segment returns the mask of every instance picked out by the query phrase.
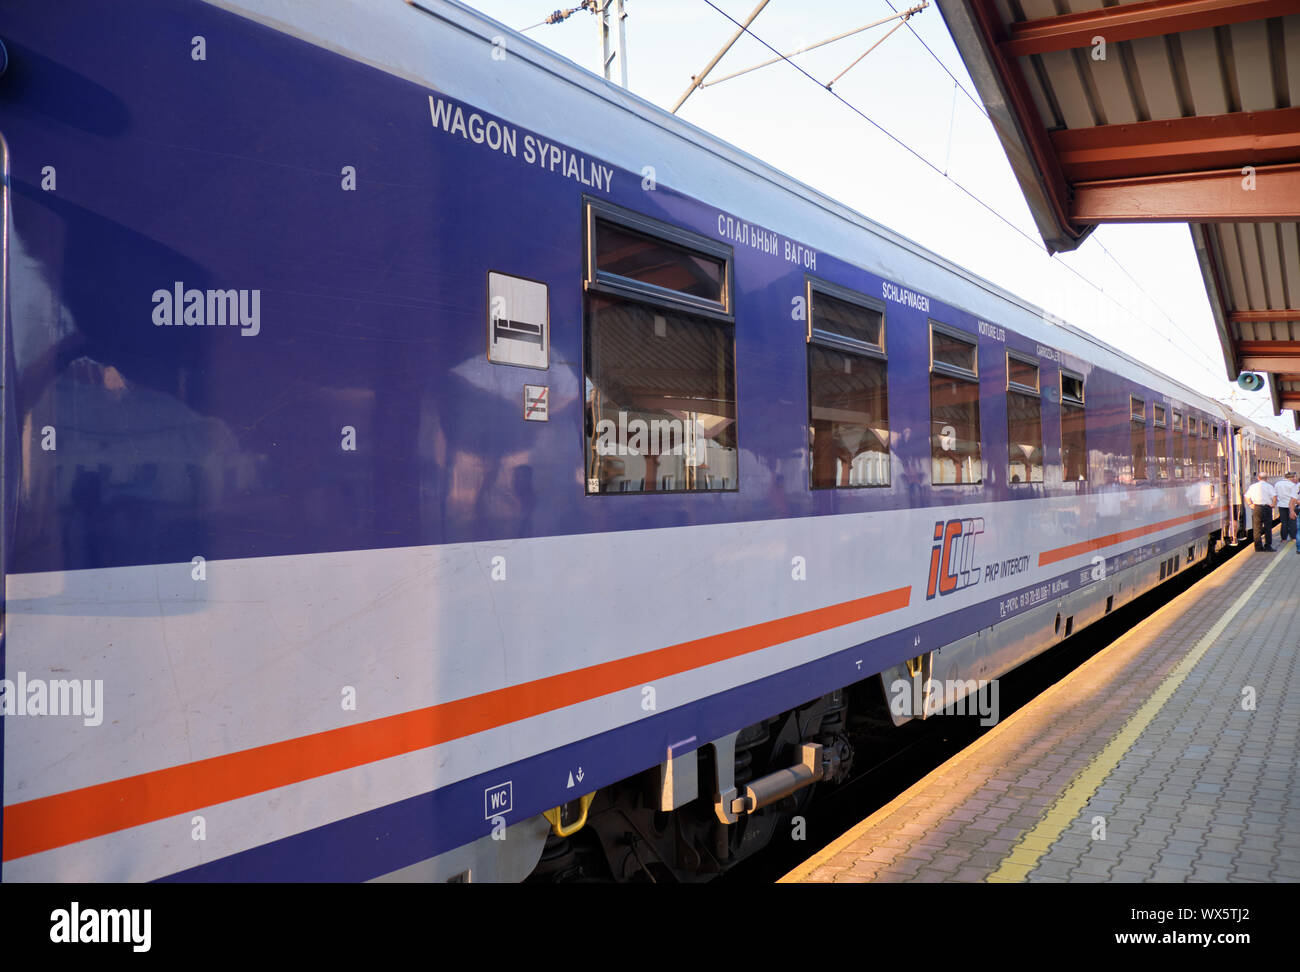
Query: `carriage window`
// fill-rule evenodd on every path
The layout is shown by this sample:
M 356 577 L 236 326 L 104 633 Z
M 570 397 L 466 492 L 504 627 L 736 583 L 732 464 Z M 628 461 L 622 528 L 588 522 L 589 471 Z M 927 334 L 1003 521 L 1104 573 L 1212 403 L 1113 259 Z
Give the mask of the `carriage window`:
M 1132 475 L 1134 480 L 1143 480 L 1148 478 L 1147 463 L 1145 401 L 1132 397 L 1130 401 L 1131 413 L 1130 433 L 1131 455 L 1133 466 Z
M 931 322 L 931 431 L 932 479 L 935 484 L 979 484 L 984 479 L 980 445 L 979 388 L 976 343 L 961 332 L 950 330 Z
M 808 348 L 810 482 L 813 489 L 882 486 L 890 485 L 889 425 L 883 303 L 819 281 L 808 280 L 809 309 Z
M 1009 351 L 1007 357 L 1008 388 L 1007 393 L 1009 463 L 1008 479 L 1010 483 L 1043 482 L 1043 458 L 1041 410 L 1039 391 L 1039 368 L 1036 362 L 1015 356 Z
M 1088 460 L 1086 444 L 1084 390 L 1082 377 L 1062 371 L 1061 376 L 1061 452 L 1063 482 L 1077 482 L 1086 481 L 1088 477 Z
M 726 260 L 700 253 L 597 219 L 595 225 L 595 268 L 602 274 L 608 274 L 669 291 L 723 304 Z
M 1169 434 L 1169 441 L 1171 445 L 1171 457 L 1172 473 L 1175 478 L 1183 478 L 1185 473 L 1184 466 L 1184 442 L 1182 414 L 1174 410 L 1172 414 L 1172 428 Z
M 588 203 L 588 254 L 585 307 L 586 477 L 587 493 L 624 493 L 727 490 L 737 489 L 738 454 L 736 429 L 734 319 L 731 315 L 731 249 L 615 207 Z
M 1169 450 L 1165 417 L 1166 413 L 1164 406 L 1160 405 L 1153 405 L 1154 444 L 1158 478 L 1168 478 L 1169 473 L 1168 462 Z

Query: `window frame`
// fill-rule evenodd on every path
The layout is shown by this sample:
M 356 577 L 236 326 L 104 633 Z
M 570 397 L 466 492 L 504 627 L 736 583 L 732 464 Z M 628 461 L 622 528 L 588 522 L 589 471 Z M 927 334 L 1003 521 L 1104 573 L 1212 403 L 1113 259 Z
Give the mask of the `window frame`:
M 1067 369 L 1062 368 L 1059 372 L 1060 386 L 1060 401 L 1066 404 L 1086 408 L 1086 395 L 1085 380 L 1083 376 Z M 1076 399 L 1072 396 L 1067 396 L 1065 389 L 1065 382 L 1067 378 L 1076 379 L 1079 383 L 1080 397 Z
M 1150 460 L 1147 433 L 1149 427 L 1146 412 L 1146 401 L 1130 394 L 1130 461 L 1132 468 L 1132 477 L 1134 482 L 1141 480 L 1146 481 L 1150 480 L 1149 471 Z M 1132 448 L 1134 427 L 1139 427 L 1141 431 L 1143 447 L 1142 468 L 1139 474 L 1137 458 Z M 1140 417 L 1134 408 L 1135 404 L 1140 406 Z
M 885 385 L 886 419 L 888 423 L 889 377 L 887 343 L 887 326 L 888 318 L 886 302 L 824 279 L 805 274 L 806 330 L 805 347 L 810 348 L 815 345 L 844 354 L 856 355 L 883 363 L 885 367 Z M 879 340 L 875 344 L 815 328 L 815 297 L 818 294 L 880 314 Z M 889 445 L 885 453 L 889 460 L 889 482 L 880 484 L 818 486 L 813 483 L 813 458 L 811 445 L 813 396 L 811 364 L 805 352 L 807 372 L 807 407 L 809 439 L 808 484 L 810 491 L 891 488 L 893 484 L 894 459 L 891 428 Z
M 600 199 L 584 196 L 584 293 L 593 292 L 618 297 L 656 302 L 668 308 L 714 318 L 735 325 L 734 300 L 734 248 L 699 234 L 651 218 Z M 596 225 L 599 220 L 643 236 L 659 240 L 682 249 L 697 251 L 701 255 L 718 259 L 722 264 L 721 302 L 710 300 L 599 269 L 597 265 Z
M 1007 373 L 1006 390 L 1041 398 L 1041 364 L 1038 359 L 1025 352 L 1006 349 Z M 1035 370 L 1035 386 L 1028 386 L 1012 380 L 1010 363 L 1014 360 L 1032 366 Z
M 1086 381 L 1083 375 L 1061 367 L 1058 372 L 1059 388 L 1058 406 L 1060 427 L 1059 452 L 1062 482 L 1088 482 L 1090 473 L 1088 460 L 1087 431 Z M 1083 479 L 1065 479 L 1066 473 L 1064 459 L 1065 431 L 1065 420 L 1067 411 L 1077 410 L 1083 420 L 1081 424 L 1083 437 Z M 1066 378 L 1078 381 L 1079 398 L 1066 394 Z
M 1169 479 L 1169 445 L 1167 423 L 1169 408 L 1164 402 L 1153 402 L 1151 426 L 1153 431 L 1152 438 L 1156 454 L 1155 459 L 1157 471 L 1156 479 Z M 1163 440 L 1163 449 L 1161 445 L 1162 433 L 1164 429 Z
M 696 233 L 584 194 L 582 198 L 583 222 L 582 382 L 588 382 L 588 344 L 591 325 L 587 298 L 589 294 L 639 303 L 710 320 L 729 329 L 727 340 L 731 356 L 732 404 L 739 425 L 739 369 L 734 308 L 734 248 Z M 597 269 L 596 225 L 599 220 L 647 237 L 718 259 L 722 262 L 721 301 L 714 301 L 609 272 Z M 739 437 L 736 432 L 737 466 L 735 480 L 730 486 L 698 489 L 678 488 L 659 490 L 591 490 L 589 480 L 590 440 L 584 427 L 582 434 L 582 488 L 585 497 L 679 495 L 734 493 L 740 490 Z M 583 412 L 589 407 L 584 397 Z
M 807 307 L 806 344 L 820 344 L 841 351 L 875 357 L 881 360 L 888 360 L 886 332 L 887 318 L 887 305 L 884 301 L 810 275 L 805 275 L 805 298 Z M 881 314 L 879 342 L 875 344 L 814 328 L 814 293 L 819 293 L 834 299 Z
M 1045 483 L 1047 467 L 1043 431 L 1042 396 L 1041 388 L 1042 380 L 1042 366 L 1038 358 L 1022 352 L 1006 348 L 1006 387 L 1005 392 L 1008 397 L 1007 417 L 1008 429 L 1008 456 L 1007 485 L 1014 487 Z M 1009 396 L 1013 394 L 1038 399 L 1038 417 L 1040 464 L 1042 478 L 1035 480 L 1030 478 L 1017 482 L 1012 482 L 1010 454 L 1011 440 L 1011 413 Z M 1012 380 L 1011 361 L 1034 367 L 1035 386 L 1028 386 Z
M 979 362 L 979 341 L 977 336 L 930 318 L 929 323 L 929 370 L 932 374 L 937 372 L 951 378 L 956 378 L 979 383 L 980 379 Z M 962 343 L 970 345 L 974 351 L 974 370 L 969 370 L 943 362 L 936 361 L 934 354 L 934 336 L 936 332 L 947 336 Z
M 1170 408 L 1170 426 L 1167 436 L 1167 440 L 1170 445 L 1170 455 L 1171 477 L 1178 479 L 1186 479 L 1186 464 L 1187 440 L 1185 435 L 1184 412 Z
M 932 426 L 927 436 L 930 458 L 930 487 L 982 487 L 987 477 L 986 459 L 984 455 L 982 410 L 981 406 L 982 388 L 979 366 L 979 336 L 928 317 L 928 342 L 929 360 L 927 398 L 929 424 L 934 425 L 934 396 L 932 379 L 935 374 L 952 379 L 965 381 L 975 386 L 976 421 L 978 426 L 978 458 L 980 477 L 978 481 L 945 483 L 936 481 L 934 477 L 934 436 Z M 934 337 L 937 332 L 972 347 L 974 368 L 970 370 L 934 360 Z

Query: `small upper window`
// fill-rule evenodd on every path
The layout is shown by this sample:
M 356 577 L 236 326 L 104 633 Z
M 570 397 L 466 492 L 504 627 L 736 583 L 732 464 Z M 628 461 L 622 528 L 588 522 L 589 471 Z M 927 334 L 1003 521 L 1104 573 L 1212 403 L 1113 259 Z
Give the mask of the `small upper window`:
M 1008 351 L 1008 385 L 1019 390 L 1035 393 L 1039 391 L 1039 368 L 1036 362 L 1019 357 Z
M 977 377 L 977 347 L 975 343 L 947 332 L 932 328 L 932 364 L 935 370 L 950 370 L 961 373 L 961 377 Z
M 1061 401 L 1079 405 L 1084 404 L 1084 383 L 1082 377 L 1065 372 L 1061 372 Z
M 809 318 L 810 339 L 830 343 L 841 343 L 851 350 L 884 353 L 884 317 L 883 306 L 880 302 L 823 282 L 809 280 L 809 304 L 811 311 Z
M 600 276 L 621 278 L 725 306 L 726 261 L 708 254 L 699 253 L 603 220 L 596 220 L 594 233 L 595 269 Z

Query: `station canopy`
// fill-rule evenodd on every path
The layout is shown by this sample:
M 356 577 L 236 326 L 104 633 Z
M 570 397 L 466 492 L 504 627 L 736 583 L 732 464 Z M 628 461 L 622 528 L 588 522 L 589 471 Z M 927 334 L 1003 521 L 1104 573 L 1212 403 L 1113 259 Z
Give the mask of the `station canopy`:
M 936 0 L 998 134 L 1049 252 L 1075 250 L 1098 223 L 1187 222 L 1191 231 L 1230 380 L 1244 371 L 1268 374 L 1275 413 L 1300 407 L 1300 0 Z

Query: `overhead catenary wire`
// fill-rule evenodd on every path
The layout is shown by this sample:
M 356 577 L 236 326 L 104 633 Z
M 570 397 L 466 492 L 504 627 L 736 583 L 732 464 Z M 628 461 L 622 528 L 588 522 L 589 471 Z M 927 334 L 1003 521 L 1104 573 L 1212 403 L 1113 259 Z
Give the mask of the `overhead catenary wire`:
M 1128 270 L 1109 250 L 1095 234 L 1091 238 L 1108 258 L 1114 263 L 1143 295 L 1154 308 L 1181 334 L 1191 342 L 1197 343 L 1194 337 L 1181 326 Z M 1181 346 L 1171 340 L 1168 336 L 1156 331 L 1169 343 L 1179 350 L 1183 350 Z M 1207 374 L 1219 376 L 1218 372 L 1206 368 Z
M 909 10 L 898 24 L 893 27 L 882 37 L 873 44 L 847 67 L 826 84 L 828 90 L 858 64 L 876 49 L 905 24 L 912 14 Z
M 769 0 L 761 0 L 743 24 L 721 11 L 738 29 L 722 48 L 712 59 L 699 75 L 692 77 L 692 82 L 673 107 L 670 112 L 675 114 L 690 96 L 703 82 L 706 77 L 731 48 L 738 39 L 749 30 L 750 25 L 766 6 Z M 780 54 L 775 49 L 765 44 L 773 53 Z M 720 9 L 715 6 L 715 10 Z
M 932 162 L 838 93 L 818 80 L 805 69 L 778 51 L 747 27 L 743 27 L 740 33 L 746 33 L 819 87 L 825 90 L 847 108 L 879 131 L 892 141 L 956 187 L 1041 251 L 1043 247 L 1040 242 L 960 183 L 945 174 Z M 741 26 L 736 20 L 710 0 L 701 0 L 732 23 Z
M 926 8 L 930 4 L 928 0 L 912 8 L 904 13 L 896 12 L 892 15 L 841 33 L 821 41 L 810 44 L 724 76 L 699 84 L 700 88 L 710 87 L 800 54 L 811 51 L 852 36 L 900 17 L 909 16 Z
M 908 29 L 922 46 L 961 90 L 980 113 L 991 120 L 986 108 L 980 100 L 967 89 L 939 56 L 930 47 L 916 30 L 914 26 L 909 21 Z M 892 10 L 898 12 L 891 0 L 885 0 L 886 5 Z
M 977 110 L 992 124 L 996 124 L 981 100 L 972 94 L 948 66 L 926 42 L 912 24 L 908 22 L 908 29 L 936 63 L 952 80 L 956 89 L 960 90 Z M 1192 340 L 1191 335 L 1187 334 L 1164 309 L 1141 285 L 1124 266 L 1105 247 L 1094 234 L 1093 239 L 1113 262 L 1121 269 L 1159 312 L 1182 334 Z M 1152 327 L 1153 331 L 1175 346 L 1186 357 L 1191 360 L 1207 374 L 1217 380 L 1221 379 L 1220 373 L 1195 359 L 1182 348 L 1174 343 L 1164 334 Z M 883 0 L 889 8 L 897 12 L 892 0 Z M 1090 286 L 1101 291 L 1097 284 L 1087 280 Z M 951 147 L 952 123 L 951 119 L 949 137 Z M 945 164 L 944 175 L 947 176 L 947 165 Z M 955 113 L 955 100 L 953 108 Z
M 954 179 L 913 147 L 891 132 L 838 92 L 819 81 L 805 69 L 755 33 L 748 25 L 756 14 L 751 15 L 746 24 L 742 24 L 711 0 L 702 1 L 740 29 L 722 53 L 729 49 L 740 34 L 747 33 L 756 41 L 816 85 L 825 90 L 845 107 L 872 126 L 931 170 L 947 181 L 1030 244 L 1039 254 L 1044 252 L 1043 244 L 963 184 Z M 1121 310 L 1126 311 L 1124 305 L 1081 272 L 1063 260 L 1057 260 L 1056 265 L 1063 267 Z M 1220 381 L 1224 380 L 1155 328 L 1150 328 L 1154 333 L 1163 337 L 1189 360 L 1208 375 Z M 713 63 L 720 59 L 721 53 Z

